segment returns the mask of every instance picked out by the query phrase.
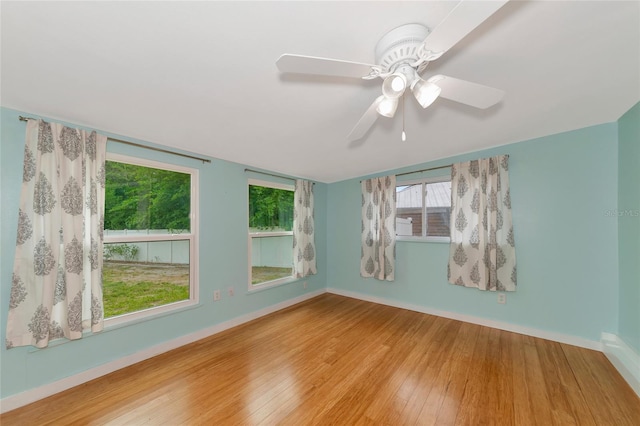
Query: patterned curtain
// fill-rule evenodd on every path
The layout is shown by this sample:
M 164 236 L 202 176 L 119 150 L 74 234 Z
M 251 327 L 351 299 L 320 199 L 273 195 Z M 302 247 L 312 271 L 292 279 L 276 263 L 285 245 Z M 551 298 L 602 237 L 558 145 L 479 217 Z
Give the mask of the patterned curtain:
M 454 164 L 452 168 L 452 182 L 451 237 L 448 271 L 448 281 L 453 284 L 493 291 L 515 291 L 517 282 L 515 246 L 512 222 L 508 166 L 509 156 L 506 155 Z
M 313 275 L 317 274 L 314 235 L 314 207 L 313 182 L 302 180 L 296 180 L 295 184 L 294 203 L 293 240 L 293 254 L 294 258 L 293 267 L 293 275 L 297 278 L 301 278 L 308 275 Z
M 396 214 L 396 177 L 394 175 L 384 177 L 362 180 L 362 222 L 361 245 L 361 261 L 360 272 L 362 277 L 368 278 L 372 277 L 381 280 L 394 281 L 395 274 Z
M 27 124 L 22 187 L 19 213 L 16 252 L 14 262 L 6 338 L 6 347 L 33 345 L 40 348 L 48 346 L 49 340 L 59 338 L 80 339 L 84 330 L 101 331 L 103 326 L 102 277 L 102 252 L 104 209 L 104 192 L 106 137 L 95 132 L 87 132 L 40 120 L 29 120 Z

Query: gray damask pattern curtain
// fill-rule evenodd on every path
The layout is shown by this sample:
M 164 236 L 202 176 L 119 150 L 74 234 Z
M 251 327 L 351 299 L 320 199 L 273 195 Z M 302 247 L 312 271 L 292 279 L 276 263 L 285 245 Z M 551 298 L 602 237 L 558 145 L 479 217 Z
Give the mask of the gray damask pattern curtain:
M 517 283 L 515 245 L 512 221 L 508 165 L 509 156 L 505 155 L 455 164 L 452 167 L 452 183 L 451 238 L 448 271 L 448 281 L 453 284 L 493 291 L 515 291 Z
M 314 205 L 313 182 L 298 179 L 295 183 L 294 204 L 293 239 L 293 254 L 294 258 L 293 267 L 293 275 L 297 278 L 317 274 L 314 233 L 315 228 L 314 217 Z
M 300 278 L 317 274 L 316 259 L 315 226 L 313 208 L 313 183 L 302 179 L 297 179 L 295 187 L 293 213 L 293 277 Z
M 48 341 L 57 338 L 80 339 L 84 330 L 101 331 L 103 326 L 102 277 L 102 253 L 104 210 L 104 190 L 106 143 L 105 136 L 39 120 L 29 120 L 27 124 L 23 176 L 17 236 L 6 338 L 6 347 L 33 345 L 40 348 L 48 346 Z
M 361 261 L 360 272 L 362 277 L 369 278 L 373 277 L 379 280 L 393 281 L 395 277 L 396 239 L 396 179 L 395 175 L 370 179 L 362 181 L 362 218 L 361 241 Z

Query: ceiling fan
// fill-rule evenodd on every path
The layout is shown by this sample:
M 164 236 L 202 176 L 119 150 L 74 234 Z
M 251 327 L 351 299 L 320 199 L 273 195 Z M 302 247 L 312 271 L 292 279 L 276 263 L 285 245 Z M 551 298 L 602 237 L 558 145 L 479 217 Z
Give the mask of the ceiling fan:
M 377 44 L 375 49 L 376 65 L 326 58 L 289 54 L 284 54 L 275 62 L 281 72 L 360 78 L 367 80 L 382 78 L 382 95 L 375 100 L 360 119 L 349 135 L 347 140 L 356 141 L 363 137 L 375 122 L 379 115 L 393 118 L 400 99 L 409 88 L 422 108 L 426 108 L 440 97 L 478 108 L 485 109 L 498 103 L 504 95 L 504 91 L 475 83 L 442 75 L 436 75 L 424 80 L 420 76 L 430 62 L 439 58 L 505 4 L 509 0 L 479 1 L 467 1 L 459 2 L 438 26 L 432 31 L 420 24 L 407 24 L 394 29 L 384 35 Z

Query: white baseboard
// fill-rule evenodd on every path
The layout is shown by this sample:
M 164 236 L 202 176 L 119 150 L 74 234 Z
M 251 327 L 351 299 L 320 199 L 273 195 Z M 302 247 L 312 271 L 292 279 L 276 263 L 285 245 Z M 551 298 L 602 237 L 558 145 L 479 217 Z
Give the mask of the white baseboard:
M 232 319 L 193 333 L 188 334 L 124 357 L 74 375 L 0 400 L 0 413 L 4 413 L 47 397 L 102 376 L 166 352 L 237 326 L 296 304 L 325 293 L 326 289 L 321 289 L 267 307 Z
M 380 304 L 447 318 L 503 330 L 540 338 L 594 350 L 602 351 L 602 344 L 598 341 L 594 341 L 570 335 L 537 329 L 513 324 L 469 315 L 450 312 L 383 298 L 368 295 L 361 293 L 332 288 L 327 288 L 327 292 L 348 297 Z
M 639 397 L 640 397 L 640 355 L 632 348 L 625 343 L 621 338 L 614 334 L 608 333 L 602 333 L 601 338 L 603 347 L 603 351 L 606 356 Z

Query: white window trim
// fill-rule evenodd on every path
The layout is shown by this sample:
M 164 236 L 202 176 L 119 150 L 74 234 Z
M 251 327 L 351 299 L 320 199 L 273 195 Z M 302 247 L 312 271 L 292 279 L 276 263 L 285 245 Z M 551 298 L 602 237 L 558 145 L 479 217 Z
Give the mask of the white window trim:
M 268 187 L 286 190 L 295 191 L 295 185 L 291 184 L 282 183 L 262 180 L 252 178 L 248 178 L 248 185 Z
M 249 235 L 254 238 L 272 237 L 293 235 L 293 231 L 275 231 L 273 232 L 250 232 Z
M 292 282 L 297 280 L 293 275 L 293 270 L 292 275 L 285 277 L 257 284 L 252 284 L 252 242 L 253 238 L 285 236 L 293 235 L 293 231 L 279 231 L 269 232 L 262 231 L 258 232 L 249 232 L 248 235 L 248 293 L 253 293 Z M 247 190 L 250 185 L 267 187 L 286 190 L 295 191 L 295 186 L 291 184 L 288 184 L 249 178 L 248 177 Z M 248 228 L 249 216 L 249 211 L 247 208 L 247 218 L 246 222 Z M 291 254 L 293 257 L 293 247 Z
M 145 235 L 104 236 L 104 243 L 119 243 L 147 241 L 164 241 L 189 240 L 189 259 L 190 267 L 189 271 L 190 281 L 189 299 L 108 318 L 104 320 L 105 329 L 157 316 L 168 312 L 181 310 L 199 304 L 199 292 L 198 259 L 199 249 L 198 245 L 199 213 L 199 173 L 198 169 L 161 162 L 125 155 L 113 153 L 107 153 L 106 160 L 123 163 L 159 169 L 191 174 L 190 198 L 191 202 L 190 211 L 190 232 L 186 233 Z
M 422 243 L 426 242 L 433 243 L 445 243 L 450 244 L 450 237 L 438 236 L 425 236 L 427 237 L 419 236 L 396 236 L 396 241 L 413 242 L 418 242 Z
M 441 176 L 436 176 L 414 179 L 403 181 L 396 181 L 396 187 L 401 186 L 407 186 L 419 184 L 422 184 L 423 198 L 424 199 L 424 193 L 427 184 L 443 182 L 451 182 L 451 175 L 439 175 Z M 396 241 L 427 243 L 450 243 L 450 237 L 438 236 L 396 236 Z M 423 223 L 426 223 L 426 209 L 423 205 L 422 213 L 423 219 Z M 423 226 L 423 232 L 426 232 L 425 228 Z

